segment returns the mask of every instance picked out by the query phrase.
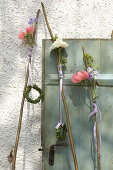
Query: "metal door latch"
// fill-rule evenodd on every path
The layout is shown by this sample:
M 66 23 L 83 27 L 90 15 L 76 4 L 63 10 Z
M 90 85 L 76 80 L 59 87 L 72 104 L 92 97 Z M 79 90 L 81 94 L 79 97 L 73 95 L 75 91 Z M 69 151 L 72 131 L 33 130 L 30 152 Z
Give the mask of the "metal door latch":
M 54 147 L 63 146 L 69 146 L 66 144 L 53 144 L 55 145 L 51 145 L 49 151 L 49 165 L 52 165 L 50 166 L 54 165 L 54 151 L 55 153 Z

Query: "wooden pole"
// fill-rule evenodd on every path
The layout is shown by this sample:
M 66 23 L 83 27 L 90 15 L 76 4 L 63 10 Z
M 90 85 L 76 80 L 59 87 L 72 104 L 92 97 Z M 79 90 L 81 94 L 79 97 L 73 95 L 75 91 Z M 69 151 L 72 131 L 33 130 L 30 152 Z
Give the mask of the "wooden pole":
M 24 93 L 26 89 L 28 81 L 29 75 L 29 65 L 31 62 L 31 57 L 28 63 L 27 70 L 27 71 L 26 75 L 24 88 L 23 93 L 21 104 L 20 111 L 19 120 L 17 132 L 15 144 L 14 149 L 14 153 L 12 165 L 12 170 L 15 170 L 16 157 L 17 153 L 18 146 L 20 135 L 22 120 L 23 112 L 24 102 L 25 100 Z M 34 41 L 35 37 L 37 26 L 37 22 L 36 21 L 34 28 L 33 39 Z M 37 13 L 37 16 L 36 16 L 38 20 L 39 13 L 40 11 L 40 8 Z
M 94 114 L 94 120 L 96 123 L 96 129 L 97 143 L 97 154 L 98 162 L 99 170 L 101 170 L 101 165 L 100 152 L 100 144 L 99 139 L 98 126 L 96 116 L 96 114 Z M 86 69 L 87 71 L 88 66 L 87 57 L 86 59 L 85 51 L 84 47 L 82 47 L 83 53 L 84 58 L 85 58 Z M 90 88 L 91 86 L 90 90 L 91 92 L 92 98 L 93 100 L 93 90 L 91 81 L 89 81 L 90 83 Z
M 75 150 L 74 143 L 72 136 L 71 127 L 69 118 L 69 114 L 67 105 L 66 100 L 64 93 L 64 90 L 62 86 L 62 97 L 65 111 L 66 115 L 66 119 L 68 130 L 69 137 L 70 141 L 71 148 L 74 162 L 75 170 L 79 170 L 78 167 L 77 159 Z M 54 41 L 54 37 L 50 28 L 47 18 L 46 12 L 44 6 L 44 5 L 45 4 L 41 3 L 43 11 L 44 16 L 45 18 L 46 24 L 50 34 L 52 41 L 53 43 Z M 60 58 L 58 52 L 56 54 L 57 56 L 57 60 L 59 66 L 60 63 Z

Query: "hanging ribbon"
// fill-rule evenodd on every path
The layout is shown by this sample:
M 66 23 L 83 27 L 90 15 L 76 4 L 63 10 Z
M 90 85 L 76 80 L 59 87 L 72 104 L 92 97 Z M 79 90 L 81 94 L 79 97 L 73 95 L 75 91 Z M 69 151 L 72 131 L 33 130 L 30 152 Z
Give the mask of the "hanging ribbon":
M 56 127 L 55 126 L 56 130 L 56 138 L 61 141 L 64 141 L 66 137 L 67 133 L 67 129 L 65 123 L 62 122 L 63 117 L 62 108 L 62 92 L 63 80 L 62 65 L 58 65 L 58 70 L 60 82 L 59 91 L 59 102 L 60 100 L 59 107 L 59 121 Z
M 29 52 L 27 58 L 27 62 L 29 62 L 29 75 L 31 83 L 32 88 L 33 86 L 32 75 L 31 62 L 30 63 L 32 52 L 32 48 L 29 48 Z
M 98 112 L 99 114 L 100 128 L 100 132 L 99 136 L 100 142 L 100 158 L 101 156 L 101 135 L 102 123 L 102 119 L 101 112 L 97 109 L 96 100 L 95 98 L 92 102 L 93 107 L 93 111 L 89 114 L 88 119 L 95 114 L 96 114 L 96 118 L 98 116 Z M 94 134 L 94 141 L 96 149 L 97 151 L 97 141 L 96 128 L 96 121 L 94 124 L 93 136 Z
M 56 127 L 54 128 L 58 129 L 62 124 L 62 116 L 63 118 L 62 114 L 63 116 L 62 111 L 62 91 L 63 79 L 62 66 L 63 65 L 58 65 L 58 70 L 60 82 L 59 93 L 59 98 L 60 102 L 59 107 L 59 121 Z

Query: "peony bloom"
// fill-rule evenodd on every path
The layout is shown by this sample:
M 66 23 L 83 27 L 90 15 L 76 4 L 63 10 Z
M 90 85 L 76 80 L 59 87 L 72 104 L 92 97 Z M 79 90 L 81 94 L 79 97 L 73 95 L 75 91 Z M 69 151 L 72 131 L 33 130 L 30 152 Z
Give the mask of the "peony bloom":
M 57 48 L 61 48 L 59 47 L 64 48 L 65 48 L 69 46 L 68 44 L 61 39 L 57 38 L 55 42 L 54 40 L 54 42 L 50 48 L 51 51 Z
M 34 27 L 32 25 L 31 27 L 27 27 L 26 30 L 27 33 L 33 34 L 34 30 Z
M 26 32 L 23 32 L 23 31 L 19 34 L 18 38 L 24 40 L 25 40 L 24 37 L 25 35 L 26 37 Z
M 81 72 L 76 72 L 73 76 L 72 74 L 72 79 L 71 79 L 73 83 L 76 83 L 81 82 L 81 81 L 89 78 L 89 74 L 85 71 L 79 71 Z

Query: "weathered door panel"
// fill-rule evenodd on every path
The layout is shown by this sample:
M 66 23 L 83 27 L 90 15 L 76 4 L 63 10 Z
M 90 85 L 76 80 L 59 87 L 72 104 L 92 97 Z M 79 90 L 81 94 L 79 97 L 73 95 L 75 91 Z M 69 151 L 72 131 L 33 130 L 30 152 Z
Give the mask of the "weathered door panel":
M 101 39 L 100 44 L 100 57 L 101 63 L 100 67 L 102 75 L 103 74 L 113 74 L 113 40 L 104 40 L 102 41 Z
M 102 113 L 102 170 L 112 170 L 113 168 L 113 87 L 97 87 L 97 92 L 99 96 L 98 102 L 98 106 Z
M 102 170 L 113 170 L 113 112 L 113 75 L 112 71 L 113 65 L 113 54 L 112 49 L 113 45 L 113 41 L 109 40 L 66 40 L 69 46 L 63 53 L 67 58 L 66 68 L 64 71 L 64 87 L 70 118 L 72 133 L 76 150 L 77 158 L 80 170 L 94 170 L 97 166 L 96 156 L 94 148 L 93 137 L 93 125 L 94 127 L 93 116 L 88 121 L 88 116 L 91 111 L 91 105 L 90 96 L 89 92 L 87 88 L 78 84 L 73 84 L 70 79 L 72 74 L 73 74 L 77 71 L 83 70 L 84 68 L 82 57 L 83 55 L 82 50 L 82 46 L 85 46 L 85 51 L 94 56 L 95 61 L 95 65 L 99 65 L 99 74 L 97 78 L 99 85 L 96 90 L 99 97 L 97 101 L 98 108 L 102 113 Z M 55 147 L 54 165 L 52 166 L 49 165 L 49 150 L 50 146 L 54 144 L 59 143 L 56 139 L 55 132 L 55 127 L 59 119 L 59 91 L 57 71 L 57 62 L 56 57 L 54 52 L 50 53 L 51 40 L 44 40 L 43 43 L 43 88 L 45 92 L 45 96 L 44 100 L 42 104 L 42 136 L 43 158 L 43 170 L 74 170 L 73 158 L 72 158 L 70 146 L 63 146 Z M 63 109 L 63 120 L 65 123 L 65 113 Z M 68 136 L 65 142 L 61 142 L 64 143 L 69 144 Z M 105 59 L 109 56 L 109 60 Z

